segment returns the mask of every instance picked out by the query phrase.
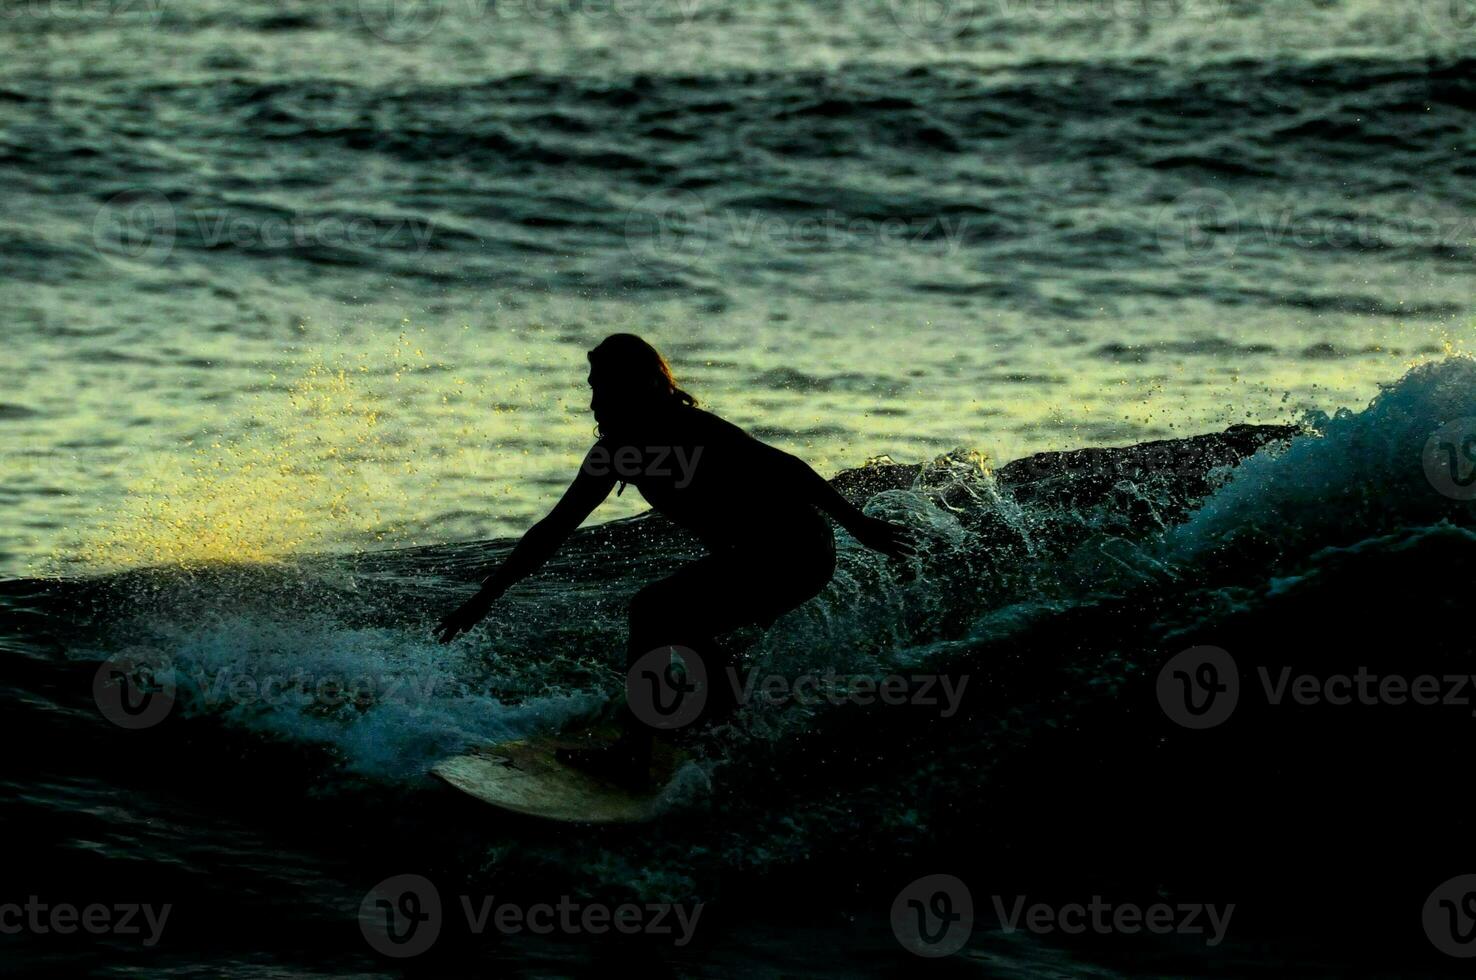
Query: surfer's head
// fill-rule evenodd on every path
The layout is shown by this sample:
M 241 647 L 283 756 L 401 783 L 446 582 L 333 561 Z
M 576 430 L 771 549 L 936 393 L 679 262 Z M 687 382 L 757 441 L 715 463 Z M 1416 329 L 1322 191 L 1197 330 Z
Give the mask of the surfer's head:
M 601 434 L 635 424 L 655 413 L 675 406 L 696 406 L 696 399 L 677 385 L 668 363 L 654 347 L 634 334 L 621 333 L 608 336 L 587 354 L 590 364 L 589 383 L 592 390 L 591 408 Z

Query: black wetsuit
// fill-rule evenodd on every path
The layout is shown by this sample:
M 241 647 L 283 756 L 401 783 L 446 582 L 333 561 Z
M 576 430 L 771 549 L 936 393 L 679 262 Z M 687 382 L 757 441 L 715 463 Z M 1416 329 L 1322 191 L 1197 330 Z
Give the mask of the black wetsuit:
M 623 452 L 615 469 L 660 513 L 699 536 L 710 554 L 641 589 L 630 602 L 628 666 L 655 647 L 685 645 L 702 657 L 712 686 L 704 716 L 711 722 L 733 709 L 733 691 L 724 672 L 730 664 L 716 638 L 746 625 L 766 625 L 821 592 L 835 571 L 835 541 L 829 521 L 809 503 L 776 496 L 765 485 L 765 474 L 779 452 L 746 434 L 742 429 L 700 409 L 684 407 L 666 414 L 636 439 L 607 435 L 599 443 L 614 461 Z

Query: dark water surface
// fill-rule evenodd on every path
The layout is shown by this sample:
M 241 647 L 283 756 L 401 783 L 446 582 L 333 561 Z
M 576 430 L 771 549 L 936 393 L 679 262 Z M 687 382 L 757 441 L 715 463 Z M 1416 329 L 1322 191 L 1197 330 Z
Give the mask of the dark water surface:
M 0 404 L 0 443 L 12 465 L 0 565 L 18 573 L 86 557 L 95 566 L 445 541 L 517 533 L 549 504 L 589 443 L 583 353 L 612 329 L 649 335 L 709 406 L 835 473 L 879 454 L 919 461 L 962 446 L 1005 461 L 1043 450 L 1117 444 L 1360 406 L 1414 362 L 1466 349 L 1472 321 L 1472 25 L 1456 2 L 1128 2 L 629 4 L 435 2 L 42 4 L 10 0 L 0 35 L 0 170 L 8 203 L 0 240 L 13 379 Z M 233 534 L 162 532 L 159 519 L 189 526 L 223 496 L 244 516 Z M 241 472 L 253 454 L 298 475 L 284 486 Z
M 1271 703 L 1261 676 L 1466 674 L 1476 525 L 1432 431 L 1459 450 L 1476 407 L 1471 331 L 1476 23 L 1460 2 L 808 3 L 44 3 L 0 2 L 0 278 L 9 368 L 0 401 L 0 685 L 4 686 L 0 902 L 170 905 L 160 937 L 0 932 L 4 971 L 63 977 L 557 976 L 639 968 L 660 976 L 978 975 L 1012 977 L 1441 975 L 1467 961 L 1440 954 L 1437 886 L 1475 870 L 1465 798 L 1469 705 Z M 622 689 L 615 662 L 630 594 L 697 551 L 625 494 L 471 636 L 440 648 L 428 628 L 556 497 L 591 440 L 583 352 L 612 330 L 638 330 L 659 345 L 704 404 L 815 464 L 869 510 L 923 530 L 929 547 L 915 568 L 888 567 L 842 536 L 836 581 L 751 644 L 754 667 L 779 677 L 941 674 L 968 685 L 958 707 L 760 704 L 700 742 L 660 821 L 641 828 L 557 828 L 487 811 L 428 778 L 432 763 L 465 747 L 577 723 Z M 468 933 L 459 897 L 703 906 L 692 941 Z M 1028 901 L 1236 905 L 1222 943 L 1201 936 L 1004 931 L 995 910 Z M 441 937 L 421 958 L 386 960 L 360 932 L 359 907 L 378 882 L 409 873 L 433 882 L 447 910 Z M 928 962 L 902 948 L 890 912 L 910 882 L 950 874 L 970 889 L 976 921 L 962 950 Z M 1176 654 L 1210 644 L 1234 658 L 1242 688 L 1233 717 L 1203 731 L 1176 724 L 1159 697 L 1159 673 Z M 94 688 L 108 665 L 175 694 L 159 723 L 133 731 L 107 719 Z

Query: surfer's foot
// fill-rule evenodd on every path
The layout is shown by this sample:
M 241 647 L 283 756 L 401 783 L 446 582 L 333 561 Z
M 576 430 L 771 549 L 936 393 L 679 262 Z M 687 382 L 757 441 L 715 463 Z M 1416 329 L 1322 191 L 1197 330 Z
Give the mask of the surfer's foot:
M 555 756 L 558 761 L 600 779 L 624 788 L 639 791 L 651 789 L 652 740 L 649 736 L 626 736 L 611 745 L 582 748 L 563 748 L 556 750 Z

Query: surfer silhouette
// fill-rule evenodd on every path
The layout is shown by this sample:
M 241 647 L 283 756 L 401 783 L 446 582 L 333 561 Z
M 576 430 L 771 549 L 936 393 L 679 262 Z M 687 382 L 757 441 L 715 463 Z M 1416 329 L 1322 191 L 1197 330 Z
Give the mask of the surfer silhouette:
M 827 513 L 864 546 L 896 558 L 915 552 L 913 533 L 897 524 L 864 515 L 801 459 L 756 439 L 737 426 L 698 407 L 695 398 L 677 386 L 667 362 L 655 348 L 634 334 L 613 334 L 588 353 L 592 411 L 599 436 L 564 495 L 547 516 L 533 525 L 475 596 L 443 618 L 435 630 L 443 644 L 475 626 L 508 589 L 542 565 L 618 484 L 633 484 L 653 508 L 700 538 L 709 554 L 640 589 L 630 602 L 627 671 L 648 651 L 678 645 L 699 655 L 708 678 L 719 679 L 730 665 L 717 638 L 744 626 L 765 626 L 822 591 L 835 571 L 835 544 Z M 570 754 L 568 761 L 622 783 L 642 783 L 651 758 L 652 732 L 636 721 L 626 706 L 620 713 L 623 735 L 611 749 Z M 729 683 L 711 683 L 702 718 L 711 723 L 733 710 L 737 698 Z

